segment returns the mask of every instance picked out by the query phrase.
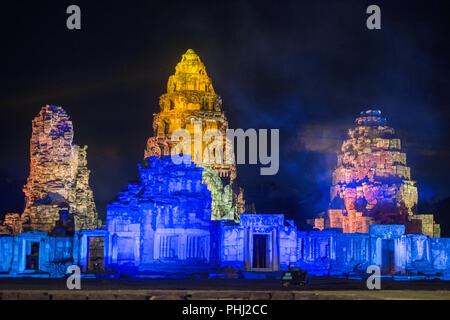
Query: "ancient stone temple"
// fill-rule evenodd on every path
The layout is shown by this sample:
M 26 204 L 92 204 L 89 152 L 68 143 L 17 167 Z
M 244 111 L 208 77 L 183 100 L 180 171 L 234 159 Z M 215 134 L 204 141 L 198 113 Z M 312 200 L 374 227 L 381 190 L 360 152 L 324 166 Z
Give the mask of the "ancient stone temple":
M 26 184 L 23 189 L 25 196 L 25 209 L 20 220 L 23 230 L 35 230 L 49 232 L 71 232 L 83 229 L 94 229 L 100 226 L 95 205 L 92 191 L 89 185 L 89 176 L 90 172 L 87 168 L 87 146 L 81 148 L 73 143 L 73 128 L 72 123 L 64 109 L 60 107 L 47 105 L 42 108 L 39 114 L 32 122 L 32 135 L 30 143 L 30 173 Z
M 189 269 L 210 263 L 211 229 L 211 193 L 202 181 L 203 168 L 190 161 L 190 155 L 184 155 L 187 161 L 180 164 L 174 164 L 170 156 L 148 157 L 143 163 L 139 165 L 140 179 L 138 183 L 129 184 L 125 190 L 119 193 L 117 200 L 108 205 L 107 212 L 108 249 L 106 262 L 109 266 L 123 270 L 154 271 L 159 269 L 165 273 L 170 269 Z
M 226 145 L 231 143 L 226 139 L 226 131 L 228 127 L 228 121 L 222 109 L 222 98 L 215 93 L 211 80 L 207 74 L 206 69 L 199 56 L 191 49 L 182 55 L 182 59 L 175 68 L 175 74 L 170 76 L 167 85 L 167 92 L 160 97 L 159 103 L 161 112 L 154 114 L 153 126 L 154 136 L 148 139 L 147 146 L 144 155 L 144 159 L 153 156 L 170 155 L 180 142 L 171 137 L 179 129 L 186 129 L 191 134 L 191 146 L 182 153 L 191 155 L 194 162 L 204 167 L 207 174 L 205 178 L 213 195 L 213 211 L 212 216 L 214 220 L 227 219 L 234 216 L 235 221 L 239 219 L 239 214 L 245 210 L 245 204 L 243 196 L 243 190 L 234 183 L 236 176 L 236 168 L 233 157 L 233 163 L 226 163 L 224 154 L 220 154 L 221 161 L 216 161 L 215 150 L 211 148 L 211 142 L 215 142 L 213 138 L 208 142 L 204 137 L 207 130 L 217 130 L 222 136 L 220 152 L 224 150 Z M 209 166 L 216 172 L 217 176 L 208 169 Z
M 380 110 L 368 110 L 362 112 L 355 122 L 355 126 L 348 131 L 348 138 L 343 142 L 342 147 L 338 155 L 337 166 L 333 173 L 330 193 L 331 203 L 326 217 L 320 217 L 315 220 L 315 226 L 320 229 L 329 228 L 342 228 L 345 233 L 369 233 L 369 225 L 376 224 L 402 224 L 407 226 L 407 230 L 411 233 L 423 233 L 438 238 L 440 233 L 439 225 L 435 224 L 432 215 L 417 215 L 418 192 L 415 183 L 411 178 L 411 172 L 406 162 L 406 155 L 401 149 L 401 141 L 396 135 L 394 129 L 388 126 L 386 119 L 382 117 Z

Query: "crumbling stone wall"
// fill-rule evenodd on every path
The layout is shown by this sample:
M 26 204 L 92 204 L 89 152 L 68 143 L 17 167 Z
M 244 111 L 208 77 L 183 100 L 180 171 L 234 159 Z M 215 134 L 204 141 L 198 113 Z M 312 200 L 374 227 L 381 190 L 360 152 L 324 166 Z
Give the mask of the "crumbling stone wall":
M 15 234 L 19 234 L 22 230 L 22 221 L 19 213 L 7 213 L 4 218 L 4 222 L 0 222 L 0 234 L 8 234 L 6 235 Z

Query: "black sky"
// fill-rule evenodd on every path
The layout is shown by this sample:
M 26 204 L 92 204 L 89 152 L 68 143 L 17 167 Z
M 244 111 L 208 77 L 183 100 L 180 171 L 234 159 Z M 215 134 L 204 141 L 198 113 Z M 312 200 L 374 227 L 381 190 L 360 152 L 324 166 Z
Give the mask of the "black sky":
M 221 2 L 119 1 L 16 1 L 2 5 L 0 32 L 2 60 L 0 91 L 0 142 L 3 150 L 0 159 L 0 213 L 21 211 L 23 206 L 22 188 L 29 171 L 29 139 L 31 135 L 31 121 L 45 104 L 62 105 L 74 123 L 76 145 L 89 145 L 88 157 L 92 186 L 99 211 L 104 214 L 106 205 L 129 181 L 137 178 L 137 164 L 142 158 L 146 140 L 152 133 L 152 114 L 158 111 L 158 98 L 166 89 L 167 79 L 187 48 L 193 48 L 204 62 L 215 89 L 223 97 L 223 106 L 232 128 L 280 128 L 281 140 L 280 170 L 277 176 L 259 177 L 259 167 L 238 167 L 240 184 L 245 188 L 248 200 L 256 203 L 257 213 L 273 212 L 284 213 L 300 222 L 327 208 L 332 170 L 336 161 L 336 151 L 348 128 L 361 110 L 374 107 L 381 109 L 401 138 L 413 176 L 419 186 L 419 197 L 422 202 L 439 200 L 450 196 L 449 131 L 449 23 L 444 1 L 298 1 L 225 1 Z M 69 31 L 66 27 L 66 7 L 71 4 L 80 5 L 82 13 L 82 31 Z M 366 7 L 371 4 L 379 4 L 382 14 L 382 30 L 371 31 L 366 28 Z

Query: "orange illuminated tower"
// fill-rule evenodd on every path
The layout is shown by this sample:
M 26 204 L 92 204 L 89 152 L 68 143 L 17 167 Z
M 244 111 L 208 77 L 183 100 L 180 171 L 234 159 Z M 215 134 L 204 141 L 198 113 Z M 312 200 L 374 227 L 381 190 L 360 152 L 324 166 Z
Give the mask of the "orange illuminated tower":
M 179 144 L 179 140 L 173 140 L 173 133 L 179 129 L 185 129 L 191 136 L 191 148 L 184 150 L 184 154 L 190 154 L 194 162 L 206 167 L 210 189 L 213 194 L 213 219 L 231 218 L 230 208 L 220 213 L 214 213 L 214 207 L 219 203 L 226 203 L 228 208 L 233 202 L 234 210 L 234 219 L 238 219 L 240 213 L 244 211 L 245 203 L 243 197 L 243 190 L 235 185 L 234 181 L 236 177 L 236 167 L 234 161 L 230 164 L 225 161 L 219 162 L 206 162 L 204 156 L 205 150 L 211 144 L 204 140 L 204 135 L 207 130 L 217 130 L 222 135 L 223 151 L 228 143 L 225 132 L 228 128 L 228 121 L 222 109 L 222 99 L 214 90 L 211 79 L 207 74 L 205 66 L 193 49 L 188 49 L 175 69 L 175 74 L 170 76 L 167 85 L 167 93 L 161 95 L 159 100 L 160 112 L 154 114 L 153 125 L 154 136 L 148 139 L 144 157 L 170 155 L 173 149 Z M 216 172 L 219 179 L 207 169 L 211 168 Z

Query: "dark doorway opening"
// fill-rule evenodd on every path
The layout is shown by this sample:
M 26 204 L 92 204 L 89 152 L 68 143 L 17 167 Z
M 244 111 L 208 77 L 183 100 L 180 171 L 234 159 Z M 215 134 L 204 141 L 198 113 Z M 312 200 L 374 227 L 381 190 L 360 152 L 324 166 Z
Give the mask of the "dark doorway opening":
M 40 243 L 38 242 L 32 242 L 30 245 L 30 250 L 28 254 L 26 256 L 26 269 L 29 270 L 38 270 L 39 268 L 39 253 Z
M 268 236 L 266 235 L 254 235 L 253 238 L 253 262 L 252 267 L 255 268 L 267 268 L 267 248 Z
M 90 237 L 89 239 L 89 243 L 88 266 L 88 270 L 91 271 L 99 271 L 103 270 L 104 256 L 104 237 Z
M 395 274 L 395 257 L 394 244 L 394 240 L 382 240 L 382 273 L 387 274 Z

